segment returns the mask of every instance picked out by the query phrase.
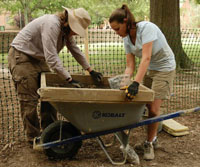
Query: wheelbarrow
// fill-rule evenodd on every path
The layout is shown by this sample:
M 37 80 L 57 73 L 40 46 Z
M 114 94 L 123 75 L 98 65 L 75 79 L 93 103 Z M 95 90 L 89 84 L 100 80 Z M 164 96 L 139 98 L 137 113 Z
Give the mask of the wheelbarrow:
M 84 88 L 73 88 L 66 84 L 63 85 L 64 82 L 60 77 L 54 73 L 41 73 L 41 87 L 37 90 L 40 96 L 40 100 L 48 102 L 68 121 L 57 121 L 51 124 L 43 131 L 40 139 L 40 143 L 35 145 L 35 149 L 43 149 L 49 158 L 63 159 L 66 158 L 70 159 L 76 155 L 82 144 L 82 141 L 91 138 L 95 138 L 112 164 L 120 165 L 125 163 L 128 157 L 129 156 L 137 162 L 133 163 L 139 163 L 139 159 L 134 150 L 129 146 L 129 140 L 130 130 L 139 126 L 141 126 L 180 116 L 187 111 L 182 111 L 145 120 L 141 120 L 144 113 L 146 104 L 152 102 L 154 99 L 154 92 L 141 84 L 140 86 L 138 95 L 132 100 L 126 100 L 124 91 L 115 89 L 110 89 L 108 81 L 109 77 L 104 77 L 103 83 L 95 83 L 90 76 L 72 75 L 73 79 L 78 80 L 82 83 Z M 107 151 L 107 146 L 102 139 L 102 135 L 113 134 L 121 145 L 121 149 L 123 153 L 123 160 L 119 162 L 114 161 Z M 194 109 L 186 112 L 195 112 L 200 110 L 198 107 Z

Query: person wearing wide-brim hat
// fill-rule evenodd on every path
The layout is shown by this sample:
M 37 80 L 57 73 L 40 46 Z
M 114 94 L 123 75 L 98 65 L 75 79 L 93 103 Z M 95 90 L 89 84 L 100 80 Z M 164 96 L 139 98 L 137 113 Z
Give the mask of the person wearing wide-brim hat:
M 17 91 L 20 104 L 21 114 L 25 131 L 27 137 L 27 141 L 32 142 L 34 138 L 40 135 L 40 126 L 37 114 L 37 107 L 39 95 L 37 94 L 37 90 L 39 87 L 39 80 L 41 72 L 50 71 L 50 69 L 56 72 L 59 76 L 63 78 L 73 86 L 76 87 L 81 87 L 81 84 L 73 79 L 68 71 L 63 66 L 62 62 L 59 57 L 58 54 L 65 45 L 76 60 L 84 69 L 88 71 L 93 79 L 101 83 L 103 77 L 101 73 L 92 70 L 84 55 L 78 47 L 73 39 L 73 35 L 78 35 L 85 38 L 87 28 L 91 22 L 91 18 L 86 10 L 82 8 L 74 9 L 64 7 L 64 12 L 57 14 L 48 14 L 40 17 L 27 24 L 17 35 L 12 42 L 9 52 L 8 57 L 9 68 Z M 48 103 L 42 103 L 40 115 L 41 115 L 41 128 L 44 129 L 51 123 L 57 119 L 55 109 Z

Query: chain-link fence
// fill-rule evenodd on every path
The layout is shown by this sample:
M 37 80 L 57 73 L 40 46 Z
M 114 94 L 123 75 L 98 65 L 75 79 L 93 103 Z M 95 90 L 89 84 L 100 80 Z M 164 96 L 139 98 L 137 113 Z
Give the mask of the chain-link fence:
M 181 36 L 182 46 L 185 52 L 192 63 L 190 67 L 186 69 L 177 69 L 176 78 L 174 84 L 174 90 L 171 99 L 167 101 L 165 101 L 162 107 L 166 112 L 173 112 L 181 109 L 185 109 L 200 106 L 200 29 L 187 29 L 181 31 Z M 8 67 L 7 58 L 9 47 L 9 45 L 17 33 L 5 32 L 0 34 L 0 143 L 8 143 L 19 140 L 24 140 L 24 135 L 19 106 L 17 97 Z M 123 73 L 125 69 L 126 61 L 122 38 L 118 36 L 110 29 L 89 29 L 88 34 L 88 41 L 76 36 L 76 42 L 83 52 L 89 55 L 89 62 L 94 69 L 104 74 L 104 76 L 112 76 Z M 68 71 L 72 74 L 85 74 L 85 72 L 79 64 L 78 64 L 65 47 L 59 55 Z M 137 64 L 140 62 L 137 59 Z

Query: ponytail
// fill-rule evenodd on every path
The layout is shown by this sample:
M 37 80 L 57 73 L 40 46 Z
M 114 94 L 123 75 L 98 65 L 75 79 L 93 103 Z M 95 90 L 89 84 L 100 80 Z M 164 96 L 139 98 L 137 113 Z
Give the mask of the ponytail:
M 109 19 L 109 22 L 112 23 L 113 21 L 117 21 L 119 23 L 123 23 L 125 18 L 127 18 L 127 31 L 129 32 L 133 25 L 134 23 L 135 25 L 135 18 L 126 4 L 123 4 L 121 8 L 116 9 L 111 15 Z
M 63 11 L 65 12 L 59 13 L 57 15 L 60 19 L 61 27 L 61 31 L 62 31 L 67 35 L 70 33 L 71 29 L 68 22 L 68 14 L 66 10 Z

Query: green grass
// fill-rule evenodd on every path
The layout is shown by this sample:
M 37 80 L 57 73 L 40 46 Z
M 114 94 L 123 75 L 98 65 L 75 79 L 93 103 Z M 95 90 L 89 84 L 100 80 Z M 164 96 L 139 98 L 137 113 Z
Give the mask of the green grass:
M 3 55 L 1 52 L 0 57 L 0 64 L 8 64 L 8 62 L 7 58 L 8 54 L 7 53 L 3 53 Z
M 125 63 L 125 54 L 123 46 L 119 46 L 117 47 L 113 46 L 93 47 L 93 45 L 90 45 L 89 51 L 89 55 L 90 63 L 93 64 L 116 64 L 119 60 L 124 61 L 119 63 Z M 69 66 L 74 66 L 78 65 L 78 64 L 74 58 L 70 53 L 68 53 L 66 48 L 64 48 L 62 52 L 59 55 L 59 56 L 63 61 L 64 59 L 64 64 L 66 67 Z M 82 47 L 81 49 L 84 54 L 84 50 Z
M 195 63 L 200 64 L 200 44 L 193 44 L 191 45 L 183 44 L 183 48 L 186 53 L 191 60 Z

